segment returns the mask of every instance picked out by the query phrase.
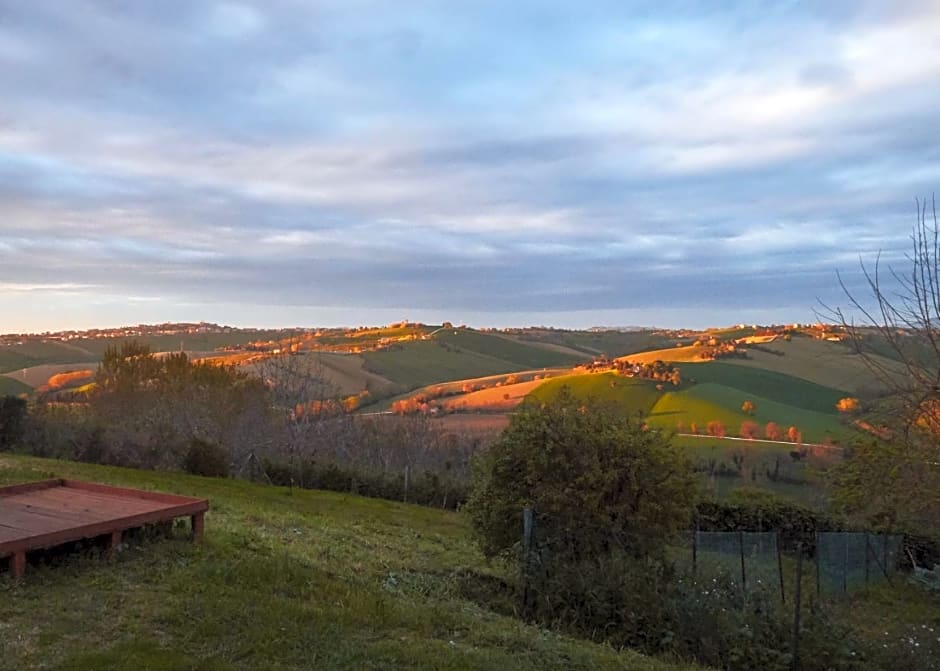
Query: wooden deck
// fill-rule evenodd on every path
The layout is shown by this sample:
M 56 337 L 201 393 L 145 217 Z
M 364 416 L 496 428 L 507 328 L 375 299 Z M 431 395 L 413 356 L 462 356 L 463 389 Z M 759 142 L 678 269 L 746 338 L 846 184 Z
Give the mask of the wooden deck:
M 103 535 L 109 536 L 109 549 L 113 550 L 120 543 L 123 532 L 134 527 L 173 520 L 180 517 L 190 516 L 194 539 L 202 535 L 204 515 L 208 508 L 208 500 L 72 480 L 56 479 L 0 488 L 0 558 L 11 557 L 11 572 L 16 579 L 25 573 L 27 552 Z

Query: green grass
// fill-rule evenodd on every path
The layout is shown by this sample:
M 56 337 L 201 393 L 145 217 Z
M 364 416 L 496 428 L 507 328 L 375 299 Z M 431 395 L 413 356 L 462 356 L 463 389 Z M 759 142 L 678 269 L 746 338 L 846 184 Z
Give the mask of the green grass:
M 366 369 L 408 389 L 451 380 L 472 378 L 524 370 L 526 366 L 430 340 L 401 343 L 393 349 L 363 353 Z
M 67 344 L 55 342 L 29 341 L 22 345 L 0 346 L 0 373 L 10 372 L 42 364 L 82 363 L 97 361 L 99 357 L 79 348 L 71 347 Z
M 727 359 L 729 365 L 763 369 L 782 373 L 855 395 L 877 390 L 878 384 L 862 357 L 855 354 L 846 344 L 817 340 L 806 337 L 794 337 L 790 342 L 780 339 L 757 348 L 752 346 L 748 348 L 749 359 Z M 890 370 L 901 371 L 899 364 L 883 357 L 879 362 Z
M 489 356 L 506 361 L 525 369 L 546 368 L 569 365 L 589 359 L 588 356 L 577 357 L 567 353 L 555 351 L 521 342 L 495 334 L 481 332 L 468 329 L 442 329 L 434 335 L 435 340 L 459 349 Z
M 683 380 L 695 380 L 700 383 L 716 383 L 789 406 L 826 414 L 836 414 L 835 404 L 846 395 L 844 391 L 772 370 L 756 368 L 717 361 L 701 363 L 685 363 L 677 364 L 681 371 Z
M 818 412 L 785 404 L 716 383 L 704 383 L 694 385 L 684 390 L 664 393 L 650 413 L 650 424 L 674 430 L 680 421 L 687 429 L 694 421 L 702 432 L 709 421 L 715 420 L 723 423 L 729 435 L 736 435 L 743 421 L 753 421 L 762 429 L 770 420 L 779 424 L 785 429 L 792 424 L 802 432 L 803 439 L 808 442 L 820 442 L 827 438 L 842 439 L 852 433 L 834 414 Z M 745 400 L 751 400 L 755 406 L 755 413 L 750 416 L 739 409 Z
M 608 373 L 581 373 L 551 378 L 537 388 L 532 394 L 535 399 L 544 400 L 552 398 L 566 385 L 577 398 L 594 398 L 613 402 L 621 406 L 629 413 L 649 414 L 663 393 L 658 391 L 654 382 L 636 378 L 628 378 L 610 372 Z
M 31 387 L 15 379 L 8 377 L 0 376 L 0 396 L 12 395 L 17 396 L 23 394 L 31 394 L 33 390 Z
M 550 330 L 524 334 L 523 337 L 562 345 L 597 355 L 604 354 L 610 357 L 616 357 L 639 352 L 674 346 L 675 341 L 649 331 L 602 331 L 598 332 Z
M 471 541 L 466 519 L 460 514 L 334 493 L 294 491 L 239 482 L 1 455 L 0 484 L 62 476 L 206 497 L 211 501 L 204 542 L 193 545 L 182 536 L 129 545 L 112 561 L 74 554 L 58 566 L 30 567 L 21 584 L 0 576 L 0 669 L 241 669 L 689 669 L 566 637 L 494 613 L 463 597 L 460 576 L 475 575 L 509 578 L 499 566 L 487 566 Z

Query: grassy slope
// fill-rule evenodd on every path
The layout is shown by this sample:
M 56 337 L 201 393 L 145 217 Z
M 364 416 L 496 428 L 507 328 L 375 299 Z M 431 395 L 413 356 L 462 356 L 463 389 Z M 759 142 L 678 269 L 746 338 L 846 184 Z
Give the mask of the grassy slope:
M 459 514 L 338 494 L 302 491 L 289 495 L 284 489 L 228 481 L 1 455 L 0 483 L 28 481 L 56 475 L 207 497 L 211 502 L 205 542 L 194 545 L 180 538 L 129 545 L 112 563 L 72 556 L 64 566 L 30 569 L 22 584 L 0 578 L 0 669 L 50 668 L 55 669 L 355 669 L 687 669 L 557 635 L 487 611 L 459 595 L 457 571 L 491 572 L 470 541 L 466 520 Z
M 750 420 L 762 426 L 771 421 L 786 426 L 794 425 L 801 429 L 807 441 L 821 440 L 828 435 L 835 437 L 849 432 L 840 422 L 834 407 L 835 402 L 845 394 L 840 391 L 775 372 L 736 366 L 721 362 L 680 364 L 684 380 L 695 379 L 697 383 L 677 391 L 667 384 L 663 393 L 657 391 L 653 382 L 621 377 L 613 373 L 584 373 L 552 378 L 537 388 L 534 393 L 536 398 L 545 399 L 556 393 L 565 384 L 577 395 L 583 397 L 591 396 L 615 401 L 631 411 L 649 413 L 652 425 L 674 430 L 680 421 L 687 429 L 693 421 L 703 430 L 708 421 L 715 420 L 722 422 L 730 435 L 736 435 L 742 422 Z M 740 411 L 743 400 L 751 400 L 757 407 L 752 417 Z
M 62 364 L 77 363 L 79 368 L 84 363 L 97 361 L 101 357 L 84 350 L 64 343 L 48 342 L 29 342 L 23 345 L 5 346 L 0 347 L 0 373 L 14 371 L 42 364 Z
M 702 431 L 710 420 L 717 420 L 724 424 L 729 435 L 736 435 L 743 421 L 754 421 L 761 427 L 772 420 L 785 428 L 792 424 L 801 430 L 804 440 L 815 442 L 821 441 L 828 436 L 837 437 L 850 432 L 834 414 L 824 413 L 796 407 L 744 392 L 738 389 L 714 383 L 700 383 L 685 390 L 665 393 L 650 412 L 650 423 L 668 428 L 674 428 L 680 420 L 686 428 L 694 421 Z M 739 410 L 744 400 L 750 400 L 757 406 L 753 415 L 749 415 Z
M 559 392 L 563 386 L 568 386 L 574 395 L 581 398 L 592 397 L 601 400 L 613 401 L 632 413 L 648 413 L 657 402 L 662 393 L 655 389 L 655 383 L 645 380 L 623 377 L 611 372 L 607 373 L 583 373 L 551 378 L 536 389 L 533 393 L 533 397 L 542 400 L 550 398 Z
M 646 351 L 628 355 L 620 358 L 628 360 L 633 363 L 652 363 L 656 361 L 671 362 L 693 362 L 702 361 L 701 354 L 706 349 L 701 347 L 687 346 Z
M 727 359 L 728 364 L 737 366 L 759 368 L 783 373 L 832 388 L 857 394 L 874 387 L 871 373 L 861 357 L 852 353 L 847 345 L 801 337 L 795 337 L 789 342 L 780 339 L 768 344 L 761 349 L 752 347 L 748 349 L 749 359 Z M 887 367 L 898 366 L 885 358 L 883 362 Z
M 458 379 L 464 379 L 524 370 L 526 366 L 505 361 L 491 356 L 453 347 L 449 349 L 434 341 L 403 342 L 399 348 L 374 352 L 363 353 L 367 369 L 398 384 L 407 389 L 413 389 L 421 386 Z
M 346 395 L 358 393 L 367 388 L 375 394 L 380 395 L 394 389 L 394 383 L 381 376 L 371 372 L 365 369 L 365 360 L 361 355 L 345 354 L 323 352 L 315 355 L 322 361 L 324 372 L 331 382 L 337 386 L 342 394 Z
M 589 359 L 589 356 L 576 356 L 563 352 L 529 344 L 495 334 L 487 333 L 466 329 L 444 329 L 435 334 L 435 339 L 452 347 L 494 357 L 528 369 L 545 368 L 569 365 Z
M 17 396 L 21 394 L 28 394 L 32 392 L 32 388 L 24 383 L 12 378 L 0 376 L 0 396 L 13 395 Z
M 558 344 L 595 355 L 603 354 L 612 357 L 674 345 L 672 341 L 648 331 L 631 331 L 627 332 L 609 331 L 592 332 L 583 331 L 546 330 L 521 335 L 521 340 L 536 340 Z
M 702 363 L 686 363 L 679 365 L 683 380 L 694 380 L 700 383 L 715 383 L 730 387 L 784 404 L 804 409 L 827 414 L 835 414 L 835 403 L 846 395 L 843 391 L 771 370 L 739 366 L 721 361 Z

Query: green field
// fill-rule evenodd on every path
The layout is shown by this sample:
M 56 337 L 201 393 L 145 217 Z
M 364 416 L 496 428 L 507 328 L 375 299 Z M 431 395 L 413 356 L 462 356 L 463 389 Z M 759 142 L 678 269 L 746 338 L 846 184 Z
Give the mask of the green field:
M 727 363 L 722 360 L 704 363 L 686 363 L 678 364 L 683 380 L 719 384 L 794 407 L 826 414 L 834 414 L 837 401 L 847 395 L 844 391 L 816 383 L 776 371 Z
M 523 370 L 525 367 L 478 353 L 450 348 L 446 348 L 433 341 L 402 342 L 393 349 L 362 353 L 366 369 L 398 384 L 405 389 L 411 389 L 435 383 Z
M 840 391 L 784 374 L 718 362 L 680 364 L 684 383 L 677 389 L 668 383 L 659 391 L 653 381 L 619 376 L 615 373 L 580 373 L 549 379 L 532 393 L 534 397 L 544 400 L 555 394 L 565 385 L 577 396 L 584 398 L 592 397 L 616 402 L 629 411 L 647 414 L 651 425 L 670 430 L 688 431 L 694 422 L 703 433 L 709 421 L 720 421 L 725 427 L 727 436 L 737 436 L 743 421 L 757 422 L 761 438 L 765 424 L 774 421 L 785 430 L 791 425 L 799 428 L 806 442 L 820 442 L 826 439 L 841 440 L 856 434 L 842 423 L 835 408 L 835 402 L 846 394 Z M 740 410 L 745 400 L 750 400 L 756 407 L 752 416 Z
M 536 399 L 544 401 L 550 399 L 566 386 L 579 398 L 592 398 L 616 403 L 630 413 L 648 414 L 663 394 L 656 389 L 656 384 L 647 380 L 624 377 L 612 372 L 607 373 L 581 373 L 551 378 L 537 388 L 532 395 Z
M 101 360 L 99 356 L 80 348 L 76 348 L 65 343 L 53 342 L 30 341 L 20 345 L 8 345 L 0 346 L 0 373 L 15 371 L 37 365 L 48 364 L 84 363 Z
M 529 344 L 495 334 L 466 329 L 441 329 L 433 337 L 438 341 L 463 351 L 468 351 L 493 357 L 519 366 L 525 369 L 547 368 L 570 365 L 590 359 L 589 355 L 577 356 Z
M 676 341 L 648 330 L 632 331 L 573 331 L 544 329 L 546 330 L 524 330 L 518 335 L 519 339 L 558 344 L 585 352 L 591 355 L 605 355 L 609 357 L 616 357 L 638 352 L 674 346 Z
M 583 360 L 570 354 L 523 343 L 494 334 L 484 333 L 468 329 L 440 329 L 430 339 L 398 343 L 387 349 L 362 353 L 366 369 L 395 383 L 407 390 L 437 383 L 475 378 L 506 373 L 568 365 Z
M 737 435 L 742 423 L 746 421 L 754 421 L 762 431 L 767 422 L 776 422 L 786 430 L 788 426 L 796 426 L 801 432 L 804 440 L 808 442 L 821 442 L 827 438 L 835 440 L 843 439 L 852 434 L 851 430 L 841 423 L 835 412 L 825 413 L 808 410 L 768 399 L 730 387 L 714 383 L 695 384 L 684 391 L 667 391 L 653 407 L 649 416 L 650 424 L 674 430 L 681 423 L 687 430 L 694 421 L 703 433 L 709 421 L 718 421 L 724 425 L 728 435 Z M 755 404 L 754 414 L 749 415 L 740 410 L 744 400 L 749 400 Z
M 13 395 L 17 396 L 23 394 L 29 394 L 33 391 L 31 387 L 17 380 L 4 376 L 0 376 L 0 396 Z
M 816 383 L 820 385 L 854 394 L 876 392 L 878 386 L 864 360 L 844 344 L 819 340 L 802 336 L 793 338 L 789 342 L 782 339 L 757 347 L 748 347 L 748 359 L 727 359 L 729 365 L 775 371 Z M 890 370 L 896 370 L 900 375 L 902 371 L 899 363 L 886 359 L 879 359 L 880 363 Z
M 606 669 L 679 671 L 698 667 L 664 662 L 563 636 L 492 612 L 464 596 L 470 584 L 496 584 L 511 576 L 498 566 L 488 565 L 470 540 L 467 520 L 460 514 L 334 493 L 295 491 L 238 482 L 0 455 L 0 485 L 62 476 L 206 497 L 211 501 L 204 542 L 194 546 L 182 536 L 129 543 L 112 562 L 73 553 L 54 566 L 28 568 L 25 581 L 17 584 L 0 574 L 0 669 L 137 669 L 143 670 L 322 669 Z

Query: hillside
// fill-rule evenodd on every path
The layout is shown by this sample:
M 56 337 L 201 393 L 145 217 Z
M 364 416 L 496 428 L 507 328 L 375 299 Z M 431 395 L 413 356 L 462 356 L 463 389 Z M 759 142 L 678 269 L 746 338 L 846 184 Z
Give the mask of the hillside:
M 398 384 L 407 390 L 437 383 L 483 377 L 500 374 L 568 365 L 588 359 L 588 355 L 577 357 L 566 352 L 520 342 L 495 334 L 465 329 L 439 329 L 430 339 L 400 343 L 386 349 L 363 353 L 366 369 Z
M 113 562 L 71 555 L 50 568 L 31 567 L 20 585 L 0 576 L 0 669 L 48 668 L 62 671 L 112 668 L 232 670 L 275 669 L 612 669 L 662 671 L 690 670 L 697 667 L 669 664 L 558 635 L 482 608 L 465 595 L 497 586 L 503 578 L 496 567 L 487 566 L 470 540 L 466 520 L 460 514 L 332 493 L 287 490 L 247 483 L 0 455 L 0 484 L 63 476 L 207 497 L 211 503 L 204 542 L 195 546 L 180 536 L 126 545 Z
M 748 359 L 727 359 L 728 364 L 742 367 L 757 368 L 783 373 L 825 386 L 857 394 L 877 390 L 871 372 L 863 358 L 856 354 L 845 344 L 803 337 L 794 337 L 790 342 L 779 339 L 765 346 L 748 347 Z M 888 370 L 897 370 L 899 374 L 903 374 L 900 363 L 882 357 L 878 362 Z
M 555 329 L 531 329 L 516 329 L 511 331 L 515 337 L 524 342 L 555 344 L 594 356 L 603 355 L 610 357 L 617 357 L 632 353 L 675 346 L 676 339 L 668 335 L 650 330 L 621 331 L 617 330 L 575 331 Z
M 26 394 L 32 391 L 31 387 L 15 379 L 8 377 L 0 376 L 0 396 Z

